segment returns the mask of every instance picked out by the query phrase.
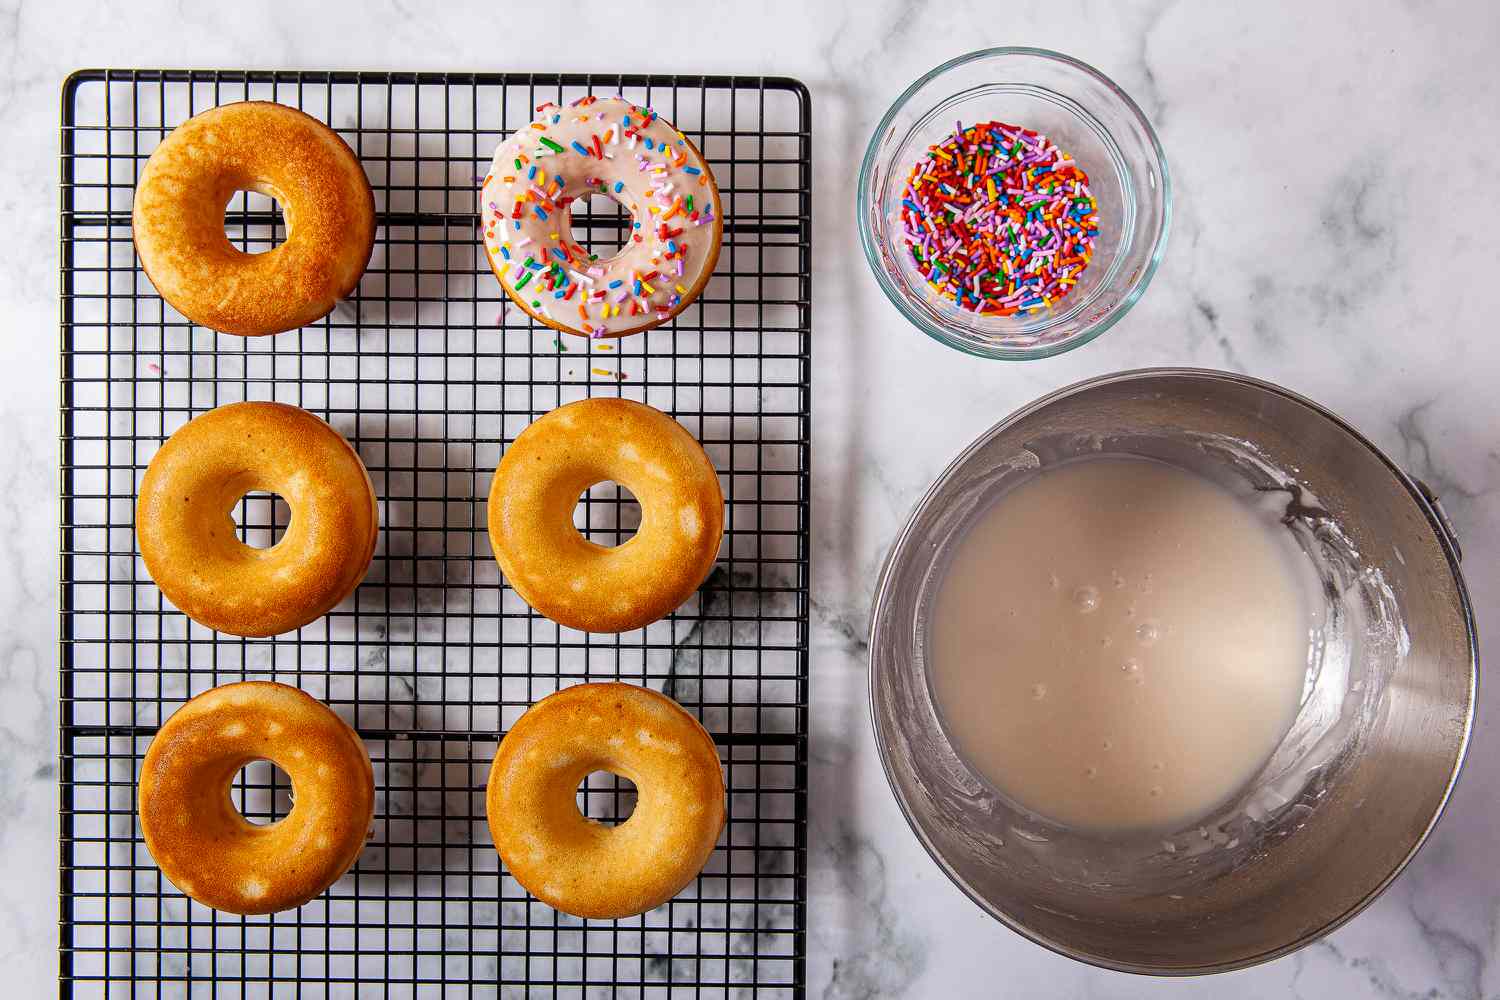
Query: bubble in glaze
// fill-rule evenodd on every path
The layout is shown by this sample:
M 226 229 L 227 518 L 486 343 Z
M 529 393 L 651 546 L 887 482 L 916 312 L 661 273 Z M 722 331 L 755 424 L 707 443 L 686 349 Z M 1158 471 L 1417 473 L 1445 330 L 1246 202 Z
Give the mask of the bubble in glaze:
M 1126 658 L 1121 665 L 1121 670 L 1127 674 L 1139 674 L 1141 667 L 1140 662 L 1134 658 Z
M 1092 779 L 1096 778 L 1098 775 L 1098 768 L 1094 766 L 1090 766 L 1085 769 L 1085 774 L 1087 778 Z
M 1088 614 L 1097 610 L 1100 603 L 1100 597 L 1098 589 L 1092 586 L 1084 585 L 1075 589 L 1072 595 L 1072 600 L 1079 613 Z
M 1156 642 L 1160 636 L 1161 631 L 1158 625 L 1151 621 L 1141 622 L 1136 631 L 1138 640 L 1144 645 L 1150 645 Z
M 1034 700 L 1041 700 L 1045 698 L 1047 694 L 1047 689 L 1045 684 L 1041 683 L 1032 684 L 1031 691 L 1031 695 Z

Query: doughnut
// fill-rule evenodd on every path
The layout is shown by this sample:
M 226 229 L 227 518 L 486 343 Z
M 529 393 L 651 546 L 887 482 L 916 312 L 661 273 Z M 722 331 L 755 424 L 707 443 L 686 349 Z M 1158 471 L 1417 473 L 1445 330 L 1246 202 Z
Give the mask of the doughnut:
M 720 192 L 705 160 L 692 142 L 654 112 L 621 99 L 590 96 L 563 107 L 549 103 L 538 106 L 536 120 L 499 145 L 481 191 L 486 258 L 507 294 L 537 321 L 561 332 L 597 337 L 617 337 L 651 329 L 673 318 L 699 296 L 716 265 L 722 240 Z M 612 198 L 631 213 L 631 228 L 623 249 L 613 257 L 598 260 L 573 239 L 571 206 L 579 199 L 596 194 Z
M 556 909 L 584 918 L 617 918 L 645 912 L 675 896 L 699 874 L 713 850 L 725 820 L 725 791 L 718 753 L 710 736 L 697 720 L 668 697 L 652 690 L 623 683 L 584 683 L 555 693 L 534 704 L 501 740 L 487 783 L 486 812 L 493 841 L 507 869 L 532 895 Z M 583 816 L 576 803 L 576 790 L 586 774 L 602 770 L 628 779 L 636 785 L 637 805 L 626 821 L 612 828 Z
M 169 601 L 200 625 L 233 635 L 261 637 L 292 631 L 320 617 L 350 594 L 365 575 L 373 556 L 378 528 L 376 497 L 364 465 L 348 442 L 320 418 L 292 405 L 270 402 L 243 402 L 223 406 L 198 416 L 176 431 L 151 459 L 141 483 L 136 516 L 137 540 L 147 571 Z M 290 507 L 291 518 L 279 543 L 261 550 L 240 542 L 231 513 L 238 502 L 250 490 L 278 493 Z
M 488 525 L 493 551 L 508 583 L 532 608 L 561 625 L 589 632 L 621 632 L 643 627 L 670 613 L 690 597 L 714 565 L 723 531 L 724 502 L 717 475 L 701 445 L 675 420 L 647 405 L 618 398 L 591 398 L 561 406 L 529 425 L 503 454 L 492 483 L 488 503 Z M 601 546 L 584 538 L 573 524 L 572 513 L 585 489 L 612 480 L 633 493 L 642 510 L 638 532 L 618 547 Z
M 269 102 L 241 102 L 204 111 L 175 128 L 150 155 L 137 184 L 132 215 L 133 237 L 143 270 L 164 299 L 194 323 L 227 333 L 254 337 L 302 327 L 330 313 L 337 300 L 352 292 L 372 255 L 375 228 L 374 199 L 368 180 L 354 153 L 331 128 L 293 108 Z M 287 235 L 285 242 L 266 253 L 247 254 L 232 246 L 224 231 L 225 208 L 233 195 L 242 189 L 274 197 L 281 207 Z
M 364 845 L 374 817 L 374 770 L 359 736 L 328 707 L 296 688 L 272 682 L 240 682 L 214 688 L 188 701 L 162 725 L 145 754 L 138 785 L 138 810 L 146 846 L 164 876 L 184 894 L 211 908 L 237 914 L 265 914 L 296 907 L 323 892 L 354 864 Z M 253 825 L 240 814 L 229 797 L 232 780 L 245 763 L 267 759 L 285 771 L 292 783 L 294 801 L 290 813 L 270 825 Z

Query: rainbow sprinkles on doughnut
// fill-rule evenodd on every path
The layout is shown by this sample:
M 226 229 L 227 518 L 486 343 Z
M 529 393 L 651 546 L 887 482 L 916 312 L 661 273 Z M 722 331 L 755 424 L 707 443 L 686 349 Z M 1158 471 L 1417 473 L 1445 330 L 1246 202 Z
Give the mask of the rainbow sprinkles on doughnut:
M 673 318 L 700 294 L 717 262 L 723 232 L 718 189 L 707 163 L 692 143 L 656 113 L 619 98 L 589 97 L 566 106 L 540 104 L 536 120 L 499 145 L 481 193 L 486 258 L 507 294 L 534 319 L 558 331 L 593 337 L 617 337 L 648 330 Z M 606 260 L 590 253 L 573 239 L 571 209 L 576 200 L 596 194 L 613 198 L 632 214 L 631 226 L 622 251 Z

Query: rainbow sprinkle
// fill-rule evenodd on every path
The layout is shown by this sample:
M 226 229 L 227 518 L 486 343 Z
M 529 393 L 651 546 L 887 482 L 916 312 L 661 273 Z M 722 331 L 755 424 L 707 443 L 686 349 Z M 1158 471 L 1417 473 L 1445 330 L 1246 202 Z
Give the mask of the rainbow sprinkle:
M 534 109 L 538 116 L 513 160 L 514 174 L 485 175 L 485 188 L 495 178 L 505 187 L 493 193 L 505 201 L 486 201 L 485 233 L 489 253 L 502 259 L 501 271 L 515 293 L 534 281 L 529 293 L 541 296 L 530 304 L 549 320 L 555 318 L 543 299 L 562 312 L 568 327 L 597 338 L 611 332 L 604 322 L 621 317 L 650 317 L 665 322 L 681 304 L 689 245 L 681 239 L 689 226 L 696 228 L 717 222 L 711 197 L 701 191 L 698 204 L 690 188 L 709 188 L 709 179 L 700 168 L 689 166 L 687 137 L 674 130 L 672 139 L 650 137 L 644 132 L 659 119 L 655 112 L 617 97 L 608 106 L 619 118 L 594 107 L 600 99 L 590 95 L 563 107 L 547 101 Z M 527 219 L 535 238 L 522 231 L 524 214 L 557 228 L 552 215 L 566 209 L 581 195 L 597 192 L 622 200 L 630 196 L 623 182 L 609 183 L 591 174 L 594 164 L 617 158 L 633 160 L 637 173 L 645 174 L 645 205 L 625 204 L 632 216 L 631 244 L 647 244 L 649 267 L 632 268 L 628 281 L 603 282 L 606 262 L 577 244 L 566 231 L 547 233 L 548 246 L 525 251 L 521 248 L 541 241 L 543 235 Z M 567 117 L 569 124 L 587 123 L 589 140 L 572 139 L 567 147 L 544 134 Z M 560 170 L 582 170 L 582 184 L 570 186 Z M 554 164 L 550 174 L 538 161 Z
M 1089 189 L 1087 174 L 1050 140 L 1035 131 L 999 122 L 985 122 L 966 128 L 957 122 L 954 133 L 932 147 L 910 172 L 900 211 L 910 257 L 933 290 L 961 308 L 987 315 L 1031 314 L 1052 307 L 1069 293 L 1090 261 L 1098 231 L 1097 204 Z

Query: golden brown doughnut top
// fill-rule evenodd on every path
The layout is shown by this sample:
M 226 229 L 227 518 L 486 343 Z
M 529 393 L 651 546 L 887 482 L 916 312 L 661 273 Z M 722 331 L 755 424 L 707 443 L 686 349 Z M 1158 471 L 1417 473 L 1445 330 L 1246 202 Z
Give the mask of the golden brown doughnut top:
M 241 102 L 204 111 L 175 128 L 152 153 L 138 180 L 132 215 L 133 234 L 143 269 L 162 296 L 192 321 L 229 334 L 262 335 L 297 328 L 328 314 L 338 299 L 351 293 L 371 256 L 375 225 L 373 193 L 355 154 L 332 129 L 296 109 L 269 102 Z M 224 231 L 225 206 L 239 190 L 257 191 L 278 200 L 289 232 L 285 243 L 265 253 L 245 254 L 231 245 Z
M 185 894 L 215 909 L 241 914 L 268 913 L 295 907 L 322 892 L 353 865 L 364 845 L 374 809 L 373 770 L 361 739 L 334 712 L 298 689 L 267 681 L 224 685 L 193 698 L 169 718 L 153 740 L 143 761 L 138 790 L 140 820 L 147 848 L 165 876 Z M 291 813 L 270 825 L 251 824 L 235 808 L 229 794 L 234 775 L 246 764 L 257 759 L 271 760 L 291 777 L 294 801 Z
M 372 485 L 360 459 L 345 439 L 317 416 L 285 403 L 243 402 L 223 406 L 196 417 L 173 434 L 152 459 L 142 480 L 136 514 L 137 537 L 148 572 L 170 601 L 200 624 L 236 635 L 265 636 L 291 631 L 323 615 L 356 587 L 371 563 L 378 531 L 378 513 Z M 281 540 L 269 549 L 252 548 L 239 540 L 230 512 L 250 490 L 278 493 L 291 507 L 291 519 Z
M 701 445 L 675 420 L 647 405 L 623 399 L 595 398 L 560 406 L 530 425 L 504 453 L 490 490 L 488 516 L 492 546 L 508 582 L 533 607 L 559 624 L 588 631 L 613 632 L 643 627 L 676 609 L 702 583 L 716 559 L 723 528 L 723 499 L 717 475 Z M 641 506 L 641 523 L 635 535 L 617 547 L 604 547 L 585 539 L 573 525 L 572 512 L 584 489 L 610 479 L 632 492 Z
M 493 839 L 508 869 L 530 893 L 555 908 L 583 917 L 612 918 L 643 912 L 669 900 L 697 876 L 709 858 L 725 820 L 725 793 L 720 761 L 713 741 L 697 720 L 669 697 L 649 689 L 621 683 L 591 683 L 568 687 L 535 703 L 503 738 L 491 768 L 487 791 L 487 815 Z M 637 785 L 637 805 L 627 821 L 611 828 L 581 815 L 574 796 L 583 777 L 598 769 L 622 776 Z

